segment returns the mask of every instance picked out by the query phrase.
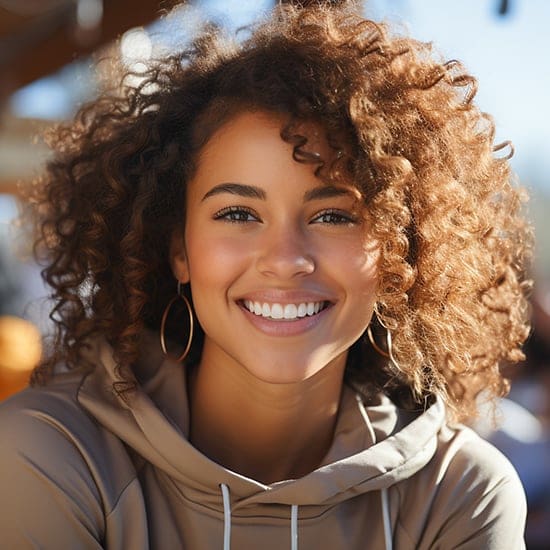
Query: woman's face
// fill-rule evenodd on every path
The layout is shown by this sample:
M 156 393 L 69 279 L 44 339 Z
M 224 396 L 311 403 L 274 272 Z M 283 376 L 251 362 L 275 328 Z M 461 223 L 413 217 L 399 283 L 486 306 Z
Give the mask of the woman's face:
M 344 369 L 348 348 L 363 334 L 371 318 L 377 284 L 377 245 L 368 239 L 368 229 L 363 222 L 357 190 L 324 184 L 314 173 L 315 166 L 296 162 L 292 156 L 292 146 L 281 139 L 280 132 L 286 120 L 272 113 L 247 111 L 235 116 L 219 128 L 202 149 L 195 174 L 188 186 L 184 244 L 174 241 L 172 248 L 172 266 L 177 279 L 190 283 L 195 311 L 205 334 L 202 362 L 245 369 L 256 378 L 273 383 L 297 382 L 308 378 L 330 365 Z M 300 132 L 308 137 L 306 150 L 317 152 L 329 162 L 332 152 L 317 124 L 301 125 Z

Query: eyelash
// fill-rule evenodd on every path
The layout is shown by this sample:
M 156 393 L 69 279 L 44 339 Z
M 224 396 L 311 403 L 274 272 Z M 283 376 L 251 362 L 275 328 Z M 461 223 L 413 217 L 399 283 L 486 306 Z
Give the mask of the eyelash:
M 230 206 L 224 208 L 217 212 L 213 216 L 214 220 L 223 220 L 227 221 L 231 223 L 247 223 L 253 221 L 258 221 L 256 214 L 250 209 L 245 207 L 237 206 Z M 246 216 L 246 219 L 243 217 Z
M 251 222 L 256 222 L 260 221 L 254 211 L 246 207 L 238 206 L 230 206 L 222 209 L 215 213 L 213 217 L 214 220 L 223 220 L 232 223 L 243 224 Z M 330 225 L 351 225 L 357 223 L 357 218 L 344 211 L 333 209 L 327 209 L 317 214 L 311 221 L 313 223 L 322 223 Z M 321 219 L 329 217 L 330 221 L 321 221 Z
M 353 216 L 347 212 L 335 209 L 330 209 L 323 211 L 315 216 L 312 221 L 318 220 L 325 217 L 330 217 L 331 221 L 319 222 L 322 223 L 326 223 L 332 225 L 352 225 L 357 223 L 357 218 Z

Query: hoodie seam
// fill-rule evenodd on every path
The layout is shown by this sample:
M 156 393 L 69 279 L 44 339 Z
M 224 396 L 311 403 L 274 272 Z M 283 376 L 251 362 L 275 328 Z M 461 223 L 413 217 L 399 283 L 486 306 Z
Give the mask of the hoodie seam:
M 111 506 L 107 506 L 108 502 L 105 501 L 104 493 L 99 486 L 90 464 L 86 457 L 80 453 L 85 462 L 99 494 L 105 514 L 105 531 L 107 527 L 107 519 L 112 515 L 119 503 L 122 496 L 127 489 L 137 478 L 137 474 L 131 477 L 129 481 L 124 485 L 123 489 L 119 492 Z M 79 397 L 82 389 L 87 378 L 92 374 L 93 370 L 91 368 L 89 371 L 83 374 L 77 386 L 75 394 L 75 401 L 78 407 L 91 421 L 98 430 L 99 431 L 105 431 L 106 429 L 80 402 Z M 124 450 L 128 455 L 128 452 L 125 448 Z
M 416 543 L 415 541 L 402 522 L 400 516 L 399 511 L 401 508 L 401 504 L 403 496 L 402 493 L 402 488 L 400 484 L 396 484 L 392 487 L 394 487 L 396 491 L 399 498 L 398 508 L 398 512 L 396 520 L 396 525 L 399 529 L 407 538 L 411 547 L 416 547 Z M 396 530 L 395 528 L 394 532 L 395 534 Z
M 398 519 L 396 523 L 396 524 L 401 532 L 401 533 L 405 535 L 409 543 L 411 548 L 417 548 L 417 544 L 413 539 L 407 530 L 399 519 Z
M 129 487 L 137 480 L 137 476 L 130 479 L 120 492 L 115 500 L 111 509 L 106 515 L 105 517 L 106 521 L 116 510 L 122 497 Z
M 78 431 L 74 431 L 66 425 L 62 417 L 53 414 L 47 410 L 41 409 L 28 412 L 31 417 L 45 424 L 53 430 L 69 443 L 81 460 L 84 467 L 95 489 L 99 504 L 103 512 L 103 525 L 99 527 L 101 537 L 105 537 L 106 527 L 106 509 L 107 509 L 103 491 L 98 483 L 98 479 L 94 472 L 93 463 L 88 455 L 82 449 L 85 439 L 81 437 Z M 81 405 L 77 397 L 84 375 L 76 387 L 75 391 L 69 394 L 72 399 L 77 410 L 84 414 L 97 430 L 102 428 L 98 423 Z M 58 399 L 58 396 L 54 393 L 51 398 Z

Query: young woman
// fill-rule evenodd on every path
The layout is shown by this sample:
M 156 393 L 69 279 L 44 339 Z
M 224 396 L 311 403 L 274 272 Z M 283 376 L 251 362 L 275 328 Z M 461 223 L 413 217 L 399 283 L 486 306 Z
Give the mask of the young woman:
M 52 352 L 34 374 L 32 387 L 1 405 L 0 523 L 3 543 L 9 548 L 296 549 L 522 548 L 525 502 L 519 479 L 504 457 L 460 422 L 474 416 L 478 398 L 492 399 L 507 390 L 498 364 L 521 359 L 520 347 L 527 334 L 524 265 L 530 232 L 520 212 L 521 192 L 511 186 L 508 161 L 495 153 L 492 121 L 473 104 L 476 84 L 457 61 L 441 62 L 426 44 L 390 34 L 386 27 L 363 19 L 350 7 L 279 8 L 240 45 L 207 31 L 191 50 L 154 65 L 142 86 L 100 98 L 81 112 L 73 124 L 51 134 L 56 153 L 32 199 L 46 261 L 44 276 L 53 289 L 57 337 Z

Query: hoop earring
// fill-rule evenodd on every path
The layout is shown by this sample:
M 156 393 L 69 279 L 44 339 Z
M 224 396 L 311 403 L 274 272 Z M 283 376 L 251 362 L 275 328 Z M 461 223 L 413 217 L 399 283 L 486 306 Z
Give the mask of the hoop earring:
M 393 355 L 392 337 L 391 332 L 380 320 L 377 312 L 375 309 L 374 314 L 378 323 L 386 330 L 386 339 L 387 351 L 383 350 L 380 346 L 378 346 L 373 337 L 371 325 L 369 324 L 367 328 L 367 335 L 370 342 L 375 351 L 384 357 L 389 358 L 391 362 L 396 369 L 400 370 L 399 366 Z
M 189 331 L 187 343 L 184 352 L 176 359 L 178 362 L 182 362 L 188 354 L 191 347 L 194 329 L 194 320 L 191 306 L 188 299 L 183 293 L 181 289 L 181 282 L 178 280 L 177 289 L 177 294 L 170 300 L 163 313 L 161 322 L 160 333 L 160 343 L 162 351 L 166 356 L 170 355 L 167 349 L 165 338 L 165 333 L 166 321 L 170 310 L 174 303 L 179 299 L 183 300 L 187 308 L 189 319 Z
M 381 355 L 387 358 L 391 357 L 388 353 L 378 346 L 374 339 L 372 332 L 371 326 L 370 323 L 367 329 L 367 335 L 370 342 L 372 346 L 375 350 L 377 352 Z

